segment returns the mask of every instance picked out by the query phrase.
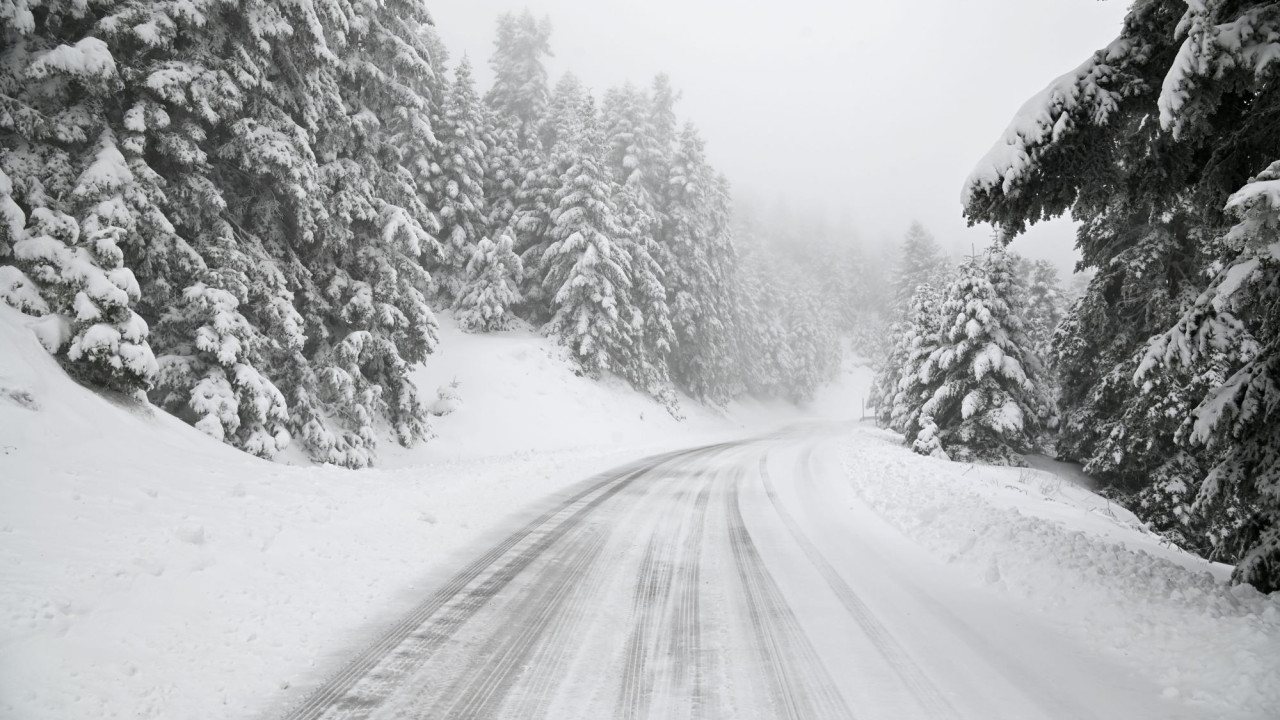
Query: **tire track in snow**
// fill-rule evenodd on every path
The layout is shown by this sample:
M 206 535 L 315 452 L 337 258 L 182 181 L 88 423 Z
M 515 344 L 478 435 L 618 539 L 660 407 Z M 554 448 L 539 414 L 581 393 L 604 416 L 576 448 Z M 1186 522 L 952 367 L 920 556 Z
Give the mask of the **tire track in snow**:
M 573 634 L 574 630 L 588 622 L 589 609 L 578 601 L 569 611 L 558 613 L 544 639 L 530 659 L 527 672 L 515 686 L 508 701 L 501 710 L 501 716 L 523 718 L 552 717 L 551 709 L 566 680 L 572 680 L 574 659 L 582 650 L 580 636 Z M 607 521 L 612 536 L 622 541 L 623 546 L 606 551 L 615 565 L 588 574 L 579 585 L 579 593 L 599 602 L 598 591 L 605 581 L 615 576 L 612 572 L 617 562 L 630 556 L 631 538 L 641 538 L 647 530 L 655 540 L 660 536 L 654 530 L 653 519 L 667 517 L 672 506 L 679 508 L 689 494 L 688 488 L 678 489 L 672 498 L 667 492 L 686 471 L 682 469 L 665 467 L 656 469 L 652 482 L 645 484 L 645 495 L 626 505 L 619 516 L 610 517 Z M 631 582 L 633 605 L 639 606 L 635 582 Z M 641 523 L 633 531 L 627 523 L 637 517 Z M 690 476 L 699 477 L 697 471 Z M 608 693 L 598 688 L 597 692 Z
M 702 545 L 712 484 L 709 479 L 694 500 L 690 522 L 680 554 L 680 567 L 677 579 L 678 591 L 672 618 L 670 638 L 666 651 L 671 660 L 671 669 L 668 685 L 668 697 L 679 698 L 687 690 L 690 704 L 689 717 L 702 717 L 705 703 L 705 661 L 702 655 L 702 633 L 700 593 Z
M 957 711 L 869 608 L 810 540 L 778 498 L 767 465 L 769 456 L 765 452 L 759 458 L 759 470 L 766 493 L 777 514 L 798 546 L 816 569 L 845 609 L 905 686 L 912 698 L 917 701 L 930 718 L 959 718 Z M 799 469 L 812 486 L 812 471 L 811 462 L 813 449 L 809 446 L 800 458 Z
M 651 524 L 656 504 L 665 502 L 662 490 L 674 475 L 666 465 L 656 468 L 646 481 L 629 486 L 583 525 L 527 569 L 518 582 L 504 590 L 496 607 L 490 608 L 410 680 L 418 688 L 399 694 L 392 717 L 486 718 L 491 717 L 546 717 L 560 683 L 566 679 L 567 659 L 580 648 L 568 631 L 586 618 L 593 603 L 599 602 L 594 590 L 611 572 L 602 562 L 602 554 L 622 528 L 637 520 L 643 525 Z
M 652 715 L 651 699 L 658 684 L 659 669 L 667 671 L 667 688 L 683 684 L 698 690 L 696 670 L 699 624 L 696 614 L 698 571 L 698 549 L 714 471 L 703 467 L 692 474 L 690 486 L 683 488 L 668 501 L 671 507 L 662 509 L 661 515 L 670 520 L 655 527 L 644 552 L 633 591 L 633 614 L 636 619 L 625 650 L 625 659 L 614 716 L 629 719 Z M 668 661 L 661 669 L 652 666 L 655 659 Z M 666 697 L 671 700 L 677 695 L 670 692 Z
M 671 587 L 671 563 L 658 560 L 660 535 L 655 532 L 647 544 L 635 585 L 633 597 L 635 623 L 627 643 L 626 658 L 615 716 L 629 720 L 647 715 L 649 698 L 653 685 L 653 671 L 648 662 L 654 646 L 655 626 L 666 604 Z
M 544 573 L 529 599 L 506 625 L 515 632 L 497 635 L 477 653 L 478 664 L 466 669 L 458 682 L 439 698 L 432 708 L 420 717 L 469 719 L 493 716 L 555 618 L 571 614 L 574 609 L 568 601 L 575 586 L 590 573 L 608 537 L 608 530 L 594 526 L 583 528 L 570 542 L 564 554 L 568 559 L 567 566 L 552 573 Z M 576 599 L 578 604 L 586 601 L 580 594 Z
M 424 664 L 466 623 L 508 587 L 513 581 L 566 535 L 580 526 L 588 514 L 626 489 L 640 474 L 636 473 L 609 487 L 568 518 L 545 531 L 534 534 L 535 540 L 522 548 L 504 562 L 495 564 L 496 568 L 477 585 L 459 592 L 445 602 L 436 616 L 427 620 L 416 629 L 378 666 L 344 698 L 335 704 L 335 709 L 346 712 L 337 716 L 350 719 L 366 717 L 418 668 Z
M 447 582 L 286 715 L 283 720 L 318 720 L 322 718 L 343 718 L 349 720 L 367 717 L 414 669 L 419 666 L 463 624 L 542 553 L 599 506 L 638 479 L 670 463 L 721 451 L 740 443 L 725 443 L 656 456 L 595 481 L 500 541 Z M 427 623 L 447 609 L 437 622 Z M 517 554 L 500 563 L 515 550 Z
M 745 476 L 745 469 L 739 469 L 726 494 L 726 510 L 730 546 L 759 650 L 768 669 L 774 716 L 795 720 L 802 718 L 854 718 L 853 714 L 840 694 L 762 560 L 743 519 L 739 498 L 739 484 Z
M 568 603 L 568 610 L 557 613 L 544 634 L 544 639 L 529 661 L 526 676 L 521 678 L 511 690 L 500 714 L 512 717 L 530 718 L 549 717 L 548 711 L 560 682 L 566 677 L 570 658 L 577 649 L 574 634 L 584 620 L 584 613 L 579 611 L 598 599 L 600 585 L 608 573 L 598 570 L 601 561 L 598 557 L 593 563 L 592 571 L 579 579 L 572 590 L 573 596 Z

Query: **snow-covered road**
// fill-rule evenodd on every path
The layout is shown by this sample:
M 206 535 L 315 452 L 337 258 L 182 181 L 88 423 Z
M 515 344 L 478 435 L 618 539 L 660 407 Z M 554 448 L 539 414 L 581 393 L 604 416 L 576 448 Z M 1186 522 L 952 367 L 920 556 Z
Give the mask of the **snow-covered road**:
M 584 482 L 565 500 L 511 533 L 437 588 L 413 611 L 286 716 L 291 720 L 322 718 L 1019 718 L 1187 718 L 1186 706 L 1166 701 L 1157 686 L 1059 633 L 1050 623 L 965 580 L 876 515 L 857 493 L 858 472 L 882 481 L 901 468 L 871 462 L 847 472 L 838 453 L 850 443 L 850 427 L 814 424 L 750 441 L 714 445 L 647 459 Z M 876 437 L 855 430 L 853 443 L 875 444 Z

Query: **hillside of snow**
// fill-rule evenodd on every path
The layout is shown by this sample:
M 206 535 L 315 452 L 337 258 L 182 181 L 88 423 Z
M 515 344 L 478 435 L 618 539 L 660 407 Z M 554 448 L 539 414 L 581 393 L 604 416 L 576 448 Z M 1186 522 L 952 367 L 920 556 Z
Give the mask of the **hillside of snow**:
M 579 376 L 565 348 L 523 326 L 505 332 L 478 334 L 462 332 L 447 314 L 441 317 L 440 347 L 427 363 L 411 374 L 425 402 L 431 405 L 437 391 L 455 383 L 456 400 L 444 403 L 457 409 L 431 422 L 436 439 L 410 451 L 386 442 L 380 449 L 382 465 L 397 467 L 441 459 L 473 458 L 552 449 L 657 445 L 738 431 L 739 435 L 753 429 L 772 427 L 784 419 L 817 416 L 841 419 L 858 417 L 870 377 L 867 368 L 849 369 L 857 373 L 803 410 L 784 403 L 736 402 L 722 413 L 681 397 L 678 420 L 659 404 L 611 376 L 594 383 Z
M 358 471 L 310 465 L 295 454 L 270 463 L 233 450 L 161 411 L 130 400 L 95 393 L 71 381 L 26 328 L 30 318 L 0 305 L 0 719 L 27 720 L 248 717 L 293 703 L 317 671 L 360 647 L 366 634 L 418 599 L 415 589 L 460 562 L 494 529 L 549 502 L 561 491 L 594 474 L 645 454 L 759 432 L 810 413 L 784 404 L 741 403 L 720 414 L 684 400 L 682 422 L 617 381 L 593 382 L 576 376 L 556 343 L 527 330 L 468 336 L 443 319 L 440 350 L 414 378 L 428 400 L 439 386 L 457 381 L 453 412 L 434 419 L 435 440 L 410 450 L 385 443 L 380 468 Z M 816 408 L 856 416 L 869 378 L 860 368 Z

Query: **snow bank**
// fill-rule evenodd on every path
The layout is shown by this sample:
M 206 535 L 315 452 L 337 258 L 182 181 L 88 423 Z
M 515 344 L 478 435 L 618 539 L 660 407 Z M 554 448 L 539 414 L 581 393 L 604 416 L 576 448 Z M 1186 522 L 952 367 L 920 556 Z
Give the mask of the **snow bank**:
M 893 433 L 866 429 L 855 434 L 845 449 L 845 467 L 860 495 L 879 515 L 931 552 L 969 571 L 973 580 L 1020 599 L 1076 637 L 1137 668 L 1165 687 L 1165 696 L 1181 698 L 1212 713 L 1264 718 L 1280 717 L 1280 594 L 1262 595 L 1249 586 L 1228 586 L 1230 567 L 1205 561 L 1162 541 L 1129 512 L 1084 489 L 1044 471 L 951 463 L 910 454 Z M 877 467 L 877 475 L 864 472 L 866 467 Z
M 656 404 L 615 383 L 598 384 L 576 377 L 553 344 L 525 330 L 491 336 L 465 335 L 444 320 L 440 354 L 415 376 L 426 396 L 443 383 L 459 380 L 457 407 L 434 423 L 439 437 L 420 448 L 385 453 L 383 468 L 361 471 L 267 462 L 233 450 L 154 408 L 87 390 L 70 381 L 26 327 L 31 318 L 0 306 L 0 719 L 42 720 L 251 717 L 269 716 L 294 702 L 377 629 L 419 600 L 420 588 L 473 554 L 486 535 L 583 478 L 646 453 L 734 436 L 801 415 L 798 409 L 758 404 L 733 408 L 723 416 L 687 405 L 690 421 L 679 424 Z M 869 379 L 864 369 L 830 410 L 857 408 Z

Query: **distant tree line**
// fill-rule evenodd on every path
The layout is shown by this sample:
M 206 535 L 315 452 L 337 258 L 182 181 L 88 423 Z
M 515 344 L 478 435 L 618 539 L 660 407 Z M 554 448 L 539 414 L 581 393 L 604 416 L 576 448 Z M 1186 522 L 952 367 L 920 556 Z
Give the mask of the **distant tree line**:
M 550 26 L 528 14 L 503 16 L 497 23 L 493 88 L 481 95 L 465 58 L 452 65 L 423 4 L 414 2 L 228 3 L 211 0 L 78 2 L 53 0 L 0 6 L 0 298 L 31 316 L 40 339 L 71 373 L 87 383 L 145 396 L 215 438 L 266 458 L 298 440 L 313 459 L 354 467 L 369 465 L 386 436 L 408 446 L 429 435 L 425 410 L 408 373 L 438 346 L 437 312 L 448 309 L 465 330 L 500 331 L 519 318 L 560 338 L 586 376 L 616 374 L 677 412 L 676 391 L 715 405 L 747 393 L 803 400 L 839 367 L 842 297 L 828 292 L 836 262 L 814 277 L 790 253 L 737 249 L 728 183 L 707 162 L 703 138 L 676 116 L 677 93 L 662 75 L 646 91 L 627 84 L 596 98 L 570 74 L 551 87 L 544 61 L 550 54 Z

